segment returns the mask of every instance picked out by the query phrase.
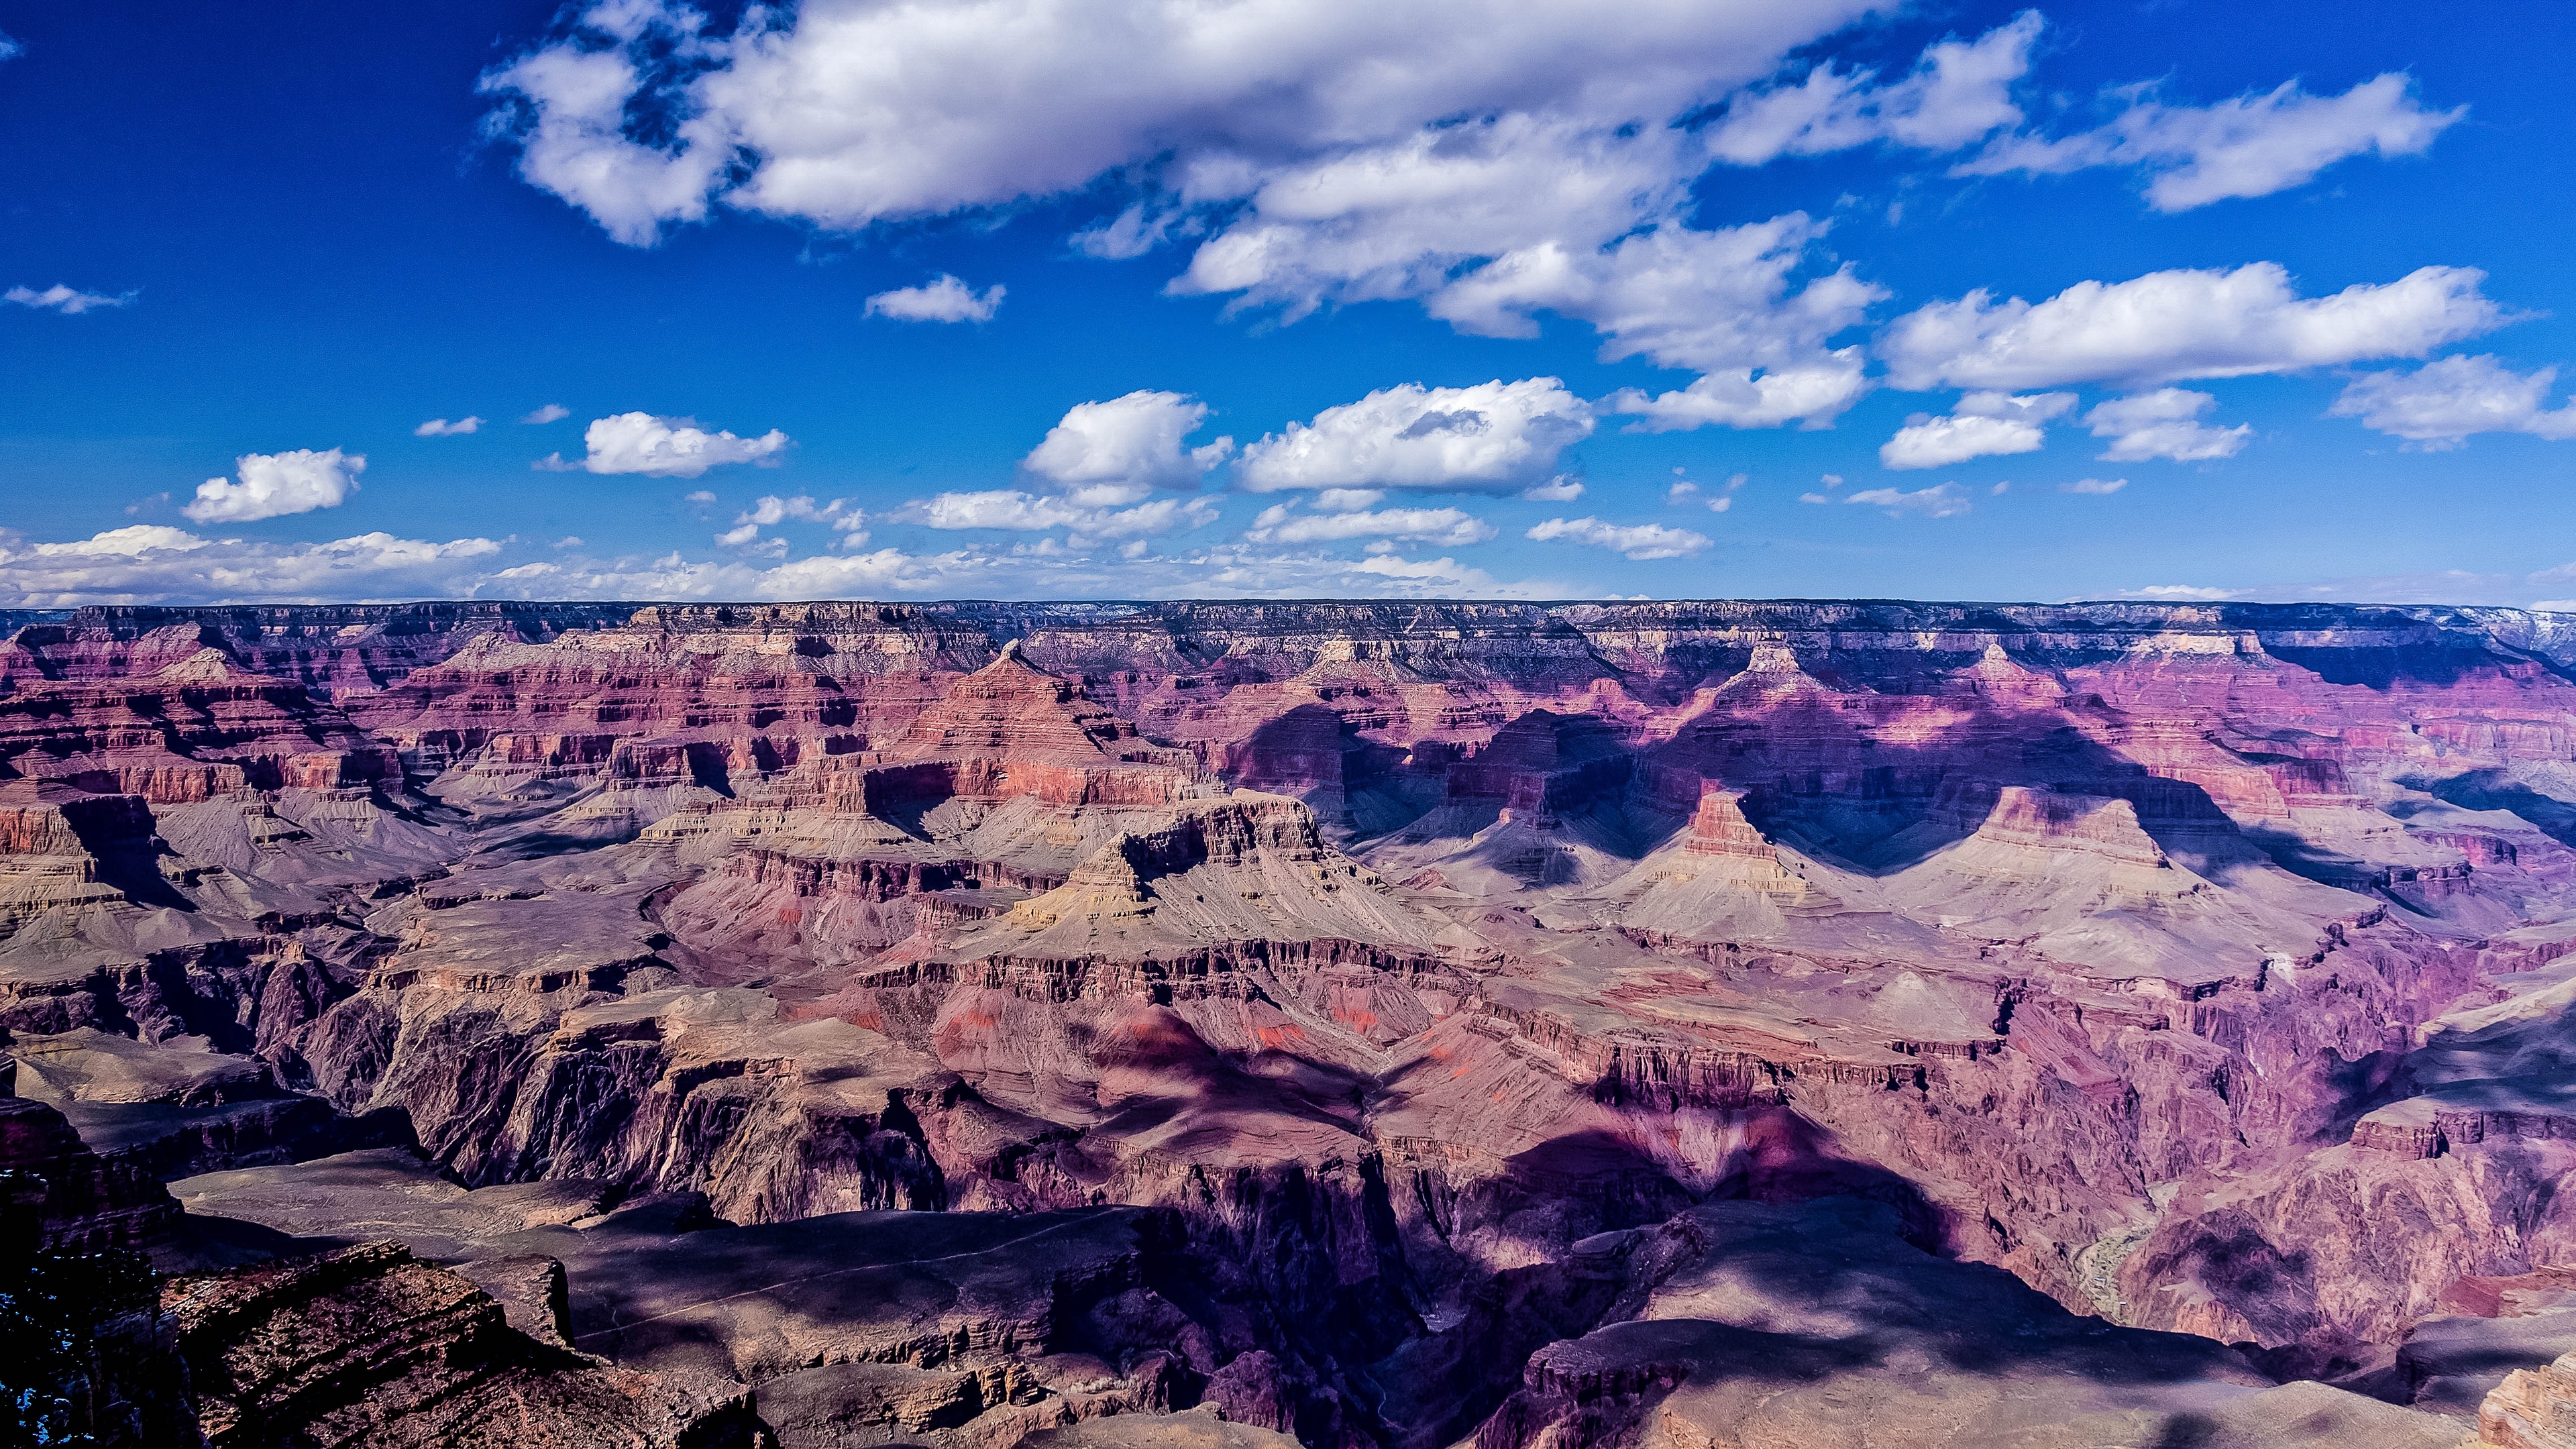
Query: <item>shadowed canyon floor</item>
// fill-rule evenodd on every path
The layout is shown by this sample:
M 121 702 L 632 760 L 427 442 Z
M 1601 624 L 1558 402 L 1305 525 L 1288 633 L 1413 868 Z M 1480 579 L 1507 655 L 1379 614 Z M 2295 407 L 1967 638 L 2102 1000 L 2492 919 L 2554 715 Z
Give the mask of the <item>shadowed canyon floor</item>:
M 159 1303 L 103 1329 L 71 1410 L 130 1438 L 178 1413 L 218 1444 L 454 1442 L 469 1417 L 536 1443 L 1387 1449 L 1673 1446 L 2576 1445 L 2576 1105 L 2576 619 L 2476 608 L 1782 604 L 425 605 L 90 610 L 24 623 L 0 648 L 0 1020 L 16 1083 L 0 1120 L 16 1233 L 55 1253 L 131 1247 L 162 1265 Z

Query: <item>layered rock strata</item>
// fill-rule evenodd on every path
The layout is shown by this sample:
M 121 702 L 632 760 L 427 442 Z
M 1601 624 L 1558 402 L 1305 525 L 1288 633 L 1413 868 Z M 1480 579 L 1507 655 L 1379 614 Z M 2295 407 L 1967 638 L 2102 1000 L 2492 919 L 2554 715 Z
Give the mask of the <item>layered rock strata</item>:
M 119 1162 L 194 1172 L 412 1141 L 465 1192 L 594 1183 L 598 1198 L 690 1193 L 742 1232 L 854 1214 L 1143 1211 L 1173 1247 L 1235 1265 L 1216 1317 L 1166 1295 L 1217 1346 L 1147 1368 L 1147 1337 L 1121 1338 L 1090 1404 L 1124 1413 L 1217 1401 L 1323 1444 L 1454 1443 L 1518 1395 L 1529 1433 L 1562 1436 L 1548 1347 L 1630 1319 L 1479 1307 L 1599 1234 L 1641 1231 L 1735 1199 L 1877 1201 L 1936 1262 L 1987 1264 L 2093 1321 L 2253 1344 L 2267 1366 L 2461 1413 L 2504 1374 L 2418 1373 L 2468 1301 L 2451 1290 L 2576 1262 L 2555 1187 L 2576 1147 L 2561 1050 L 2576 940 L 2576 633 L 2511 611 L 2271 606 L 1708 604 L 1366 604 L 581 606 L 87 612 L 25 625 L 0 654 L 0 1021 L 25 1040 L 48 1094 Z M 863 1434 L 1028 1432 L 1006 1375 L 913 1364 L 939 1384 L 851 1369 L 808 1381 L 798 1421 Z M 1395 1391 L 1396 1365 L 1438 1343 L 1454 1365 L 1439 1407 Z M 2132 1433 L 2185 1433 L 2189 1405 L 2109 1405 Z M 2226 1409 L 2259 1426 L 2306 1401 Z M 1968 1372 L 1944 1398 L 2011 1392 Z

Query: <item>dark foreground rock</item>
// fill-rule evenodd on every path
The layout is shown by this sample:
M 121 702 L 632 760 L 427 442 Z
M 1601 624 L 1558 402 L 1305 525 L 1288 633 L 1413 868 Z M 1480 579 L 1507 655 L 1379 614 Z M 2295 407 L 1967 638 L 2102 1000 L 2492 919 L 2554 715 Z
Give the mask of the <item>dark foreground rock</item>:
M 213 1449 L 523 1446 L 527 1449 L 746 1449 L 767 1441 L 742 1394 L 732 1386 L 636 1372 L 541 1344 L 509 1327 L 500 1304 L 460 1276 L 419 1262 L 400 1244 L 382 1243 L 218 1274 L 175 1277 L 163 1286 L 160 1299 L 189 1372 L 200 1428 Z

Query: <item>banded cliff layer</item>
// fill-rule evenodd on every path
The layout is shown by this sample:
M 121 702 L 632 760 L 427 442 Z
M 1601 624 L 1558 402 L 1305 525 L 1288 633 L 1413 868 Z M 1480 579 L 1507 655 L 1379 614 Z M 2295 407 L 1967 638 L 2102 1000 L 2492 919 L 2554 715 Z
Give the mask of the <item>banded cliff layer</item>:
M 439 605 L 90 610 L 24 623 L 0 648 L 0 1010 L 23 1095 L 51 1102 L 102 1157 L 178 1182 L 189 1213 L 312 1238 L 359 1203 L 427 1262 L 532 1254 L 562 1263 L 582 1351 L 740 1384 L 785 1443 L 993 1443 L 1188 1410 L 1332 1446 L 1655 1442 L 2092 1443 L 2316 1417 L 2392 1443 L 2457 1439 L 2507 1372 L 2527 1399 L 2576 1340 L 2575 1208 L 2554 1190 L 2576 1158 L 2576 620 L 2493 609 L 1707 602 L 1646 604 Z M 743 1252 L 839 1261 L 843 1232 L 961 1262 L 1041 1231 L 1067 1266 L 939 1287 L 939 1312 L 806 1304 L 663 1341 L 623 1325 L 713 1310 L 677 1289 Z M 559 1223 L 441 1206 L 542 1184 L 580 1200 Z

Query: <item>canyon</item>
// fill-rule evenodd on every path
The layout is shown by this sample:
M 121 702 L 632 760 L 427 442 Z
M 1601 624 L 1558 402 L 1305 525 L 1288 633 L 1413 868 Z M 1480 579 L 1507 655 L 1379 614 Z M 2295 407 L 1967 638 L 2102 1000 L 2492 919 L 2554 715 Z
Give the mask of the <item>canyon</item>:
M 465 1442 L 469 1420 L 535 1443 L 1229 1449 L 1625 1449 L 1629 1446 L 2576 1445 L 2576 1041 L 2576 616 L 2423 606 L 1763 602 L 1303 603 L 477 604 L 88 608 L 0 620 L 0 1148 L 17 1252 L 139 1255 L 157 1266 L 59 1400 L 105 1442 L 163 1442 L 182 1420 L 212 1444 Z

